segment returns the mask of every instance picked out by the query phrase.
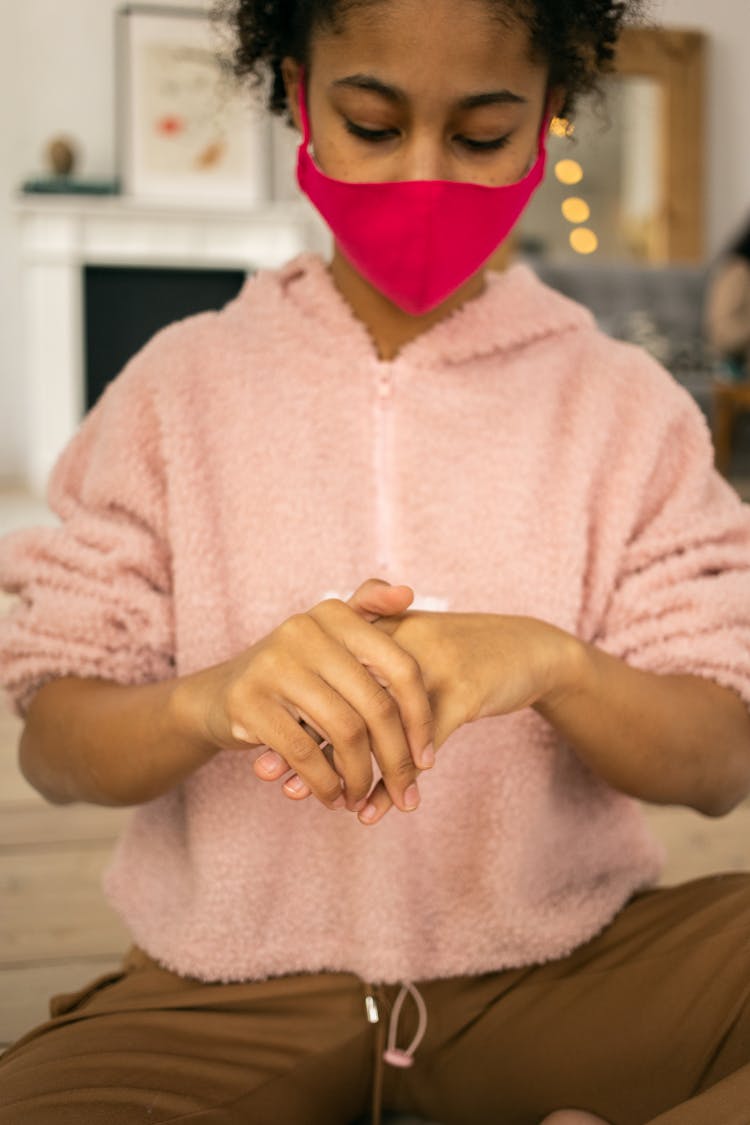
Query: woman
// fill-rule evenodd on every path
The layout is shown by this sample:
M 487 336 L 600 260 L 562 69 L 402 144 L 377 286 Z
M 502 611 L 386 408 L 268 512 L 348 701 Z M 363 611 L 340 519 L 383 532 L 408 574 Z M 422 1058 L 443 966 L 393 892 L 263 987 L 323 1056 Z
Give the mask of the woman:
M 329 265 L 313 253 L 255 275 L 232 304 L 161 331 L 108 388 L 54 468 L 48 495 L 64 526 L 7 536 L 0 562 L 3 584 L 23 599 L 2 630 L 3 679 L 24 725 L 20 765 L 47 799 L 138 806 L 105 876 L 105 891 L 134 937 L 121 969 L 51 1001 L 51 1019 L 14 1044 L 0 1064 L 0 1123 L 71 1120 L 335 1123 L 391 1109 L 447 1123 L 709 1123 L 740 1121 L 748 1103 L 750 879 L 742 873 L 656 890 L 664 854 L 646 828 L 636 799 L 685 805 L 718 817 L 750 790 L 750 515 L 713 468 L 710 436 L 694 401 L 644 352 L 601 335 L 587 311 L 543 286 L 523 264 L 492 274 L 485 266 L 542 179 L 549 115 L 568 112 L 610 57 L 626 4 L 475 0 L 241 3 L 235 9 L 239 73 L 271 70 L 270 106 L 301 129 L 298 182 L 332 227 L 337 249 Z

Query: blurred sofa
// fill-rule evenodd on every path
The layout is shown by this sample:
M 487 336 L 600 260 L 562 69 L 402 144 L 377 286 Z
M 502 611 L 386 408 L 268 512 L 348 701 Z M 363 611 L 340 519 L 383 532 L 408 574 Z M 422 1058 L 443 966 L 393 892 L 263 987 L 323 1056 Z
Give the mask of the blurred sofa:
M 589 308 L 604 331 L 615 337 L 639 344 L 656 357 L 694 397 L 710 422 L 711 416 L 711 382 L 717 364 L 703 333 L 703 312 L 709 275 L 708 266 L 676 265 L 654 267 L 584 260 L 561 264 L 528 255 L 524 259 L 545 283 Z

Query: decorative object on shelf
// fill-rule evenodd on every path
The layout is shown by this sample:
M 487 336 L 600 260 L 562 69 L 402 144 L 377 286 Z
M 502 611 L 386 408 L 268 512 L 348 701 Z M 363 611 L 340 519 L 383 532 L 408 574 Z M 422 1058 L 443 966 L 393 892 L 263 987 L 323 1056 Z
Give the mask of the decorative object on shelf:
M 216 42 L 211 21 L 206 9 L 128 3 L 117 11 L 117 44 L 118 162 L 124 194 L 140 198 L 190 204 L 205 203 L 257 204 L 270 200 L 272 179 L 270 129 L 266 114 L 248 91 L 238 88 Z
M 108 195 L 115 194 L 120 190 L 117 180 L 85 180 L 75 178 L 74 174 L 80 162 L 80 149 L 75 140 L 68 136 L 59 135 L 50 139 L 44 150 L 45 163 L 49 171 L 49 175 L 27 179 L 21 186 L 22 193 L 31 194 L 80 195 Z
M 79 158 L 79 153 L 75 142 L 72 138 L 64 136 L 58 136 L 51 139 L 45 148 L 45 154 L 49 168 L 54 175 L 68 177 L 72 175 Z

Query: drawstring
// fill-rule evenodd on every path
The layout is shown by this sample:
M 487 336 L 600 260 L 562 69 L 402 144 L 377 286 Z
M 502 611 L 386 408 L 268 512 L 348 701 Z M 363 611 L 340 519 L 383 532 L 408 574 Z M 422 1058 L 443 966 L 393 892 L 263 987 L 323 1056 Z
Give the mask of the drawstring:
M 408 981 L 404 981 L 395 1003 L 391 1016 L 387 1048 L 383 1056 L 384 1060 L 395 1067 L 406 1068 L 413 1066 L 413 1054 L 424 1036 L 427 1025 L 427 1017 L 426 1006 L 422 997 L 415 985 Z M 419 1015 L 419 1022 L 417 1032 L 411 1044 L 404 1051 L 396 1047 L 399 1015 L 408 991 L 411 993 L 416 1003 Z
M 383 1055 L 384 1024 L 381 1020 L 376 999 L 372 994 L 375 990 L 374 986 L 367 984 L 368 993 L 365 998 L 365 1004 L 368 1022 L 377 1025 L 375 1040 L 374 1075 L 373 1079 L 371 1113 L 371 1125 L 381 1125 L 382 1105 Z
M 371 1125 L 381 1125 L 382 1109 L 383 1062 L 401 1068 L 407 1068 L 413 1066 L 413 1055 L 425 1035 L 427 1024 L 427 1013 L 424 1001 L 416 986 L 411 982 L 405 981 L 402 985 L 390 1016 L 387 1046 L 383 1043 L 385 1036 L 385 1024 L 381 1019 L 375 994 L 378 990 L 379 998 L 385 1003 L 384 993 L 368 983 L 366 987 L 365 1005 L 368 1022 L 378 1025 L 375 1040 L 375 1052 L 371 1115 Z M 411 993 L 417 1006 L 419 1017 L 417 1033 L 409 1047 L 403 1050 L 396 1046 L 399 1018 L 407 993 Z

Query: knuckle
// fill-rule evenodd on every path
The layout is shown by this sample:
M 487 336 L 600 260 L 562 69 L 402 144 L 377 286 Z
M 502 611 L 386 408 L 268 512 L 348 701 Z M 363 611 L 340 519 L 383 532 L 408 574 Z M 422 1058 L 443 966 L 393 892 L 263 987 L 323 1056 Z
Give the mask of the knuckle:
M 362 717 L 355 712 L 342 717 L 340 721 L 337 725 L 337 735 L 333 738 L 334 746 L 339 742 L 352 743 L 357 743 L 362 741 L 367 735 L 367 727 Z
M 404 652 L 398 655 L 394 671 L 394 678 L 409 685 L 415 685 L 423 686 L 423 682 L 421 670 L 418 662 L 411 654 Z
M 382 719 L 390 720 L 400 715 L 399 709 L 396 702 L 390 693 L 385 688 L 380 688 L 373 694 L 372 703 L 373 710 L 377 718 Z
M 316 618 L 320 617 L 325 618 L 340 614 L 342 608 L 345 608 L 345 604 L 342 599 L 335 597 L 330 597 L 324 599 L 320 602 L 310 611 L 310 615 Z
M 253 674 L 256 679 L 263 680 L 274 677 L 277 674 L 282 662 L 282 653 L 279 644 L 269 644 L 258 651 L 254 657 L 252 666 Z
M 368 776 L 364 776 L 356 779 L 347 784 L 346 789 L 347 796 L 355 802 L 359 801 L 367 796 L 371 788 L 373 779 L 371 770 Z
M 410 757 L 405 758 L 400 758 L 392 763 L 387 770 L 389 777 L 400 782 L 409 781 L 413 779 L 417 772 L 414 763 Z
M 295 613 L 283 621 L 276 632 L 282 637 L 288 639 L 294 639 L 302 635 L 308 627 L 308 619 L 306 614 L 302 613 Z
M 242 681 L 236 681 L 227 688 L 224 695 L 224 711 L 228 719 L 232 722 L 241 722 L 248 708 L 248 693 L 245 686 Z
M 318 792 L 322 799 L 327 803 L 332 804 L 342 796 L 342 790 L 340 781 L 336 780 L 318 786 Z
M 418 730 L 423 730 L 427 731 L 431 730 L 434 720 L 432 710 L 428 703 L 426 709 L 421 709 L 414 719 L 411 725 Z
M 286 744 L 284 748 L 284 756 L 290 761 L 294 762 L 296 768 L 300 767 L 304 768 L 314 761 L 319 753 L 319 749 L 311 740 L 307 739 L 291 738 Z

